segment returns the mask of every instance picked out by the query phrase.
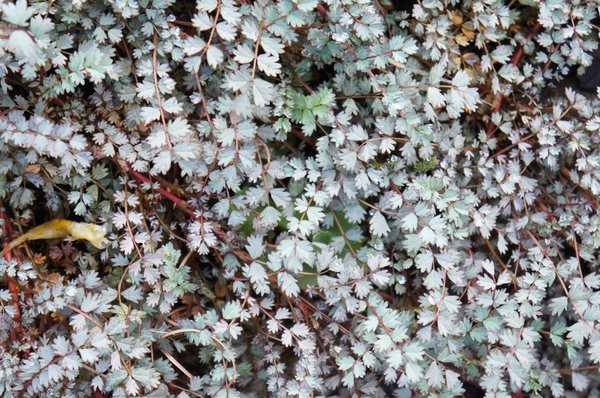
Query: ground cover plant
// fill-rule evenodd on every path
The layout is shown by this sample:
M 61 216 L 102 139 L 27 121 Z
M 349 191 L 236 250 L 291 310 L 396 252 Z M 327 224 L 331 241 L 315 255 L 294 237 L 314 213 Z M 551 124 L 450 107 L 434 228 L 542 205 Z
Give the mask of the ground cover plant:
M 600 220 L 597 195 L 600 191 L 600 94 L 594 86 L 593 59 L 598 50 L 598 2 L 579 0 L 423 0 L 412 2 L 380 0 L 49 0 L 0 0 L 0 237 L 5 246 L 0 261 L 0 397 L 454 397 L 598 396 L 600 351 Z

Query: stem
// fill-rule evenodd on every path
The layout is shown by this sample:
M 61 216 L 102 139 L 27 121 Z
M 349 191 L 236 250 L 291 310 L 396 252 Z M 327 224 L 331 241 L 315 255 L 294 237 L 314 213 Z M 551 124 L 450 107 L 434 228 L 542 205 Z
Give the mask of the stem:
M 515 54 L 512 59 L 511 64 L 516 66 L 520 61 L 524 54 L 524 47 L 542 27 L 538 21 L 524 43 L 520 46 Z M 503 94 L 499 94 L 498 100 L 496 104 L 492 109 L 490 113 L 491 114 L 495 113 L 500 111 L 504 98 L 505 98 Z M 491 119 L 487 126 L 487 138 L 490 139 L 494 134 L 495 129 L 494 124 Z
M 24 331 L 21 321 L 21 314 L 19 304 L 20 287 L 16 281 L 12 278 L 8 278 L 8 288 L 12 298 L 9 300 L 9 304 L 15 309 L 14 320 L 18 325 L 18 327 L 11 330 L 11 341 L 16 341 L 19 335 L 23 335 Z M 3 220 L 2 228 L 4 236 L 11 240 L 13 232 L 11 221 L 3 206 L 5 205 L 0 200 L 0 216 Z M 8 243 L 4 242 L 3 247 L 4 258 L 7 262 L 12 260 L 12 252 L 9 248 Z

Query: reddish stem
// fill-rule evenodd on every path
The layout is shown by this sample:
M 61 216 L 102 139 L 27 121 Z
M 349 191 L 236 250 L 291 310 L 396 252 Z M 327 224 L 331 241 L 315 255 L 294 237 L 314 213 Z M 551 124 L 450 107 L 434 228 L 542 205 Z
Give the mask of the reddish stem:
M 20 287 L 15 282 L 12 278 L 8 278 L 8 288 L 12 298 L 9 300 L 9 304 L 15 308 L 15 314 L 13 318 L 14 320 L 19 326 L 18 328 L 12 328 L 11 335 L 12 342 L 18 338 L 18 331 L 24 332 L 20 321 L 21 317 L 19 302 Z M 13 232 L 11 221 L 3 207 L 0 211 L 0 218 L 2 218 L 4 222 L 2 226 L 4 236 L 11 240 Z M 12 253 L 8 246 L 7 242 L 3 242 L 4 257 L 6 261 L 12 261 Z M 2 207 L 4 203 L 0 202 L 0 207 Z
M 537 32 L 541 29 L 541 25 L 538 22 L 528 36 L 526 41 L 523 45 L 518 48 L 512 59 L 511 64 L 516 66 L 520 61 L 524 54 L 524 45 L 530 41 Z M 503 94 L 499 94 L 496 105 L 492 108 L 491 113 L 492 114 L 500 111 L 504 98 L 505 98 Z M 487 126 L 487 138 L 489 139 L 493 136 L 495 128 L 494 123 L 490 120 Z
M 327 15 L 328 13 L 328 12 L 327 8 L 320 3 L 316 6 L 317 11 L 324 15 Z
M 186 202 L 170 192 L 161 187 L 157 187 L 159 188 L 154 188 L 154 192 L 155 191 L 163 196 L 168 199 L 181 209 L 187 214 L 194 218 L 198 218 L 193 211 Z M 132 168 L 131 166 L 127 166 L 127 171 L 140 181 L 152 185 L 152 183 L 150 179 Z
M 92 397 L 95 398 L 104 398 L 104 397 L 103 393 L 96 389 L 93 389 L 92 392 Z
M 192 208 L 190 208 L 187 202 L 161 187 L 153 188 L 153 190 L 160 194 L 173 203 L 191 217 L 202 222 L 206 221 L 203 217 L 195 214 Z M 232 252 L 240 259 L 245 262 L 250 262 L 254 259 L 244 250 L 237 247 L 232 247 Z M 125 170 L 135 177 L 138 180 L 145 183 L 152 184 L 149 178 L 133 169 L 130 165 L 127 165 Z M 224 242 L 228 240 L 226 233 L 221 229 L 219 225 L 213 225 L 213 231 L 216 236 Z

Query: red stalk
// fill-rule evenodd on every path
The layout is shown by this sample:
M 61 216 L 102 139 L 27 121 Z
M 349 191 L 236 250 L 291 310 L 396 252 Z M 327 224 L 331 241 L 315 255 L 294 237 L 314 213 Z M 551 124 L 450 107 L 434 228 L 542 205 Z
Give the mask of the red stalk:
M 194 218 L 198 218 L 193 211 L 185 201 L 168 191 L 161 187 L 153 189 L 157 192 L 174 203 L 177 207 L 181 208 L 184 212 Z M 152 185 L 152 183 L 150 179 L 132 168 L 129 164 L 127 167 L 127 171 L 133 175 L 137 179 L 142 182 Z
M 316 7 L 317 11 L 324 15 L 327 15 L 328 11 L 327 8 L 320 3 L 318 3 Z
M 21 317 L 19 302 L 20 287 L 18 285 L 12 278 L 8 278 L 8 287 L 11 297 L 9 304 L 15 308 L 15 314 L 13 318 L 14 320 L 19 326 L 18 328 L 13 328 L 11 332 L 11 340 L 13 341 L 18 338 L 18 331 L 24 332 L 20 321 Z M 0 210 L 0 216 L 4 221 L 2 227 L 4 236 L 11 240 L 13 232 L 11 221 L 4 209 Z M 8 242 L 3 242 L 4 257 L 6 261 L 12 261 L 12 253 L 8 246 Z M 0 202 L 0 207 L 2 207 L 4 203 Z
M 541 26 L 538 22 L 534 27 L 532 31 L 528 36 L 526 42 L 522 46 L 518 48 L 512 59 L 511 64 L 516 66 L 520 61 L 524 54 L 524 45 L 531 40 L 536 33 L 541 29 Z M 490 113 L 492 114 L 500 111 L 504 98 L 505 98 L 503 94 L 500 94 L 497 101 L 496 105 L 492 109 Z M 489 139 L 493 136 L 495 128 L 494 123 L 490 120 L 487 126 L 487 138 Z

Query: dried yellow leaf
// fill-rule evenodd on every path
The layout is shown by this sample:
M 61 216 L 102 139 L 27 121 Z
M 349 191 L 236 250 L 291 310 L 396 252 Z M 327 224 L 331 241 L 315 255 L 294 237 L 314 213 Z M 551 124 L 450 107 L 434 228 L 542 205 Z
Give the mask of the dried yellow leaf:
M 83 223 L 62 219 L 55 219 L 35 227 L 19 237 L 10 242 L 8 246 L 8 251 L 28 241 L 44 239 L 57 239 L 69 237 L 86 240 L 94 246 L 98 248 L 104 248 L 108 242 L 106 238 L 106 231 L 100 226 L 89 223 Z

